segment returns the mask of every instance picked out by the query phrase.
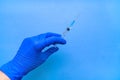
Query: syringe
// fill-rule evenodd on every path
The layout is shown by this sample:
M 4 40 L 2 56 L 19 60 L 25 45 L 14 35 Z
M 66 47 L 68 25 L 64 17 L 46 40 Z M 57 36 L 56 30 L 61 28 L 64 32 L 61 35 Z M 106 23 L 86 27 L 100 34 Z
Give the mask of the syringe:
M 71 22 L 71 23 L 66 29 L 63 33 L 62 36 L 65 37 L 66 35 L 71 29 L 75 23 L 78 18 L 78 17 Z

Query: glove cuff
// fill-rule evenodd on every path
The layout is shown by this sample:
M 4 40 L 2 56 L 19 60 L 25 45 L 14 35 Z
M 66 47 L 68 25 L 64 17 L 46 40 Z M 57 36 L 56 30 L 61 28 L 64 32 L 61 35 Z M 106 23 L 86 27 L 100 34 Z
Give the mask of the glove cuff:
M 9 62 L 8 63 L 3 65 L 0 69 L 0 70 L 10 78 L 10 80 L 21 80 L 23 76 L 23 75 L 17 73 L 17 69 L 13 64 L 11 61 Z

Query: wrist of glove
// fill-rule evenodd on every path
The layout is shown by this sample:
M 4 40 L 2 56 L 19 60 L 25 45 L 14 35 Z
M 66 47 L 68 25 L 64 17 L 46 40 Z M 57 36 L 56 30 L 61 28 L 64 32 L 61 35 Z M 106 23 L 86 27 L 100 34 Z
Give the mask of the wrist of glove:
M 16 55 L 12 60 L 1 67 L 0 70 L 6 74 L 11 80 L 21 80 L 23 76 L 30 72 L 31 71 L 39 66 L 46 61 L 49 56 L 55 52 L 58 51 L 59 48 L 57 47 L 52 47 L 45 51 L 43 51 L 44 48 L 51 45 L 58 44 L 66 44 L 66 42 L 61 36 L 61 35 L 54 33 L 44 33 L 46 34 L 41 34 L 37 36 L 32 37 L 24 39 L 24 42 L 23 40 L 22 44 L 19 49 Z

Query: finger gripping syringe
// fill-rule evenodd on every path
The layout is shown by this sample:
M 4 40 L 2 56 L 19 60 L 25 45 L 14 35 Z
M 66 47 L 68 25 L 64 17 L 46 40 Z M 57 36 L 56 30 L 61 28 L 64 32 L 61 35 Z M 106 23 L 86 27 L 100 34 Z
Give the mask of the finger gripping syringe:
M 77 16 L 77 18 L 73 20 L 70 24 L 65 30 L 62 34 L 62 37 L 65 37 L 67 33 L 68 32 L 69 32 L 75 23 L 78 18 Z M 44 49 L 43 52 L 50 48 L 51 47 L 50 45 L 50 47 Z M 53 47 L 57 47 L 57 45 L 55 43 L 53 46 L 52 44 Z

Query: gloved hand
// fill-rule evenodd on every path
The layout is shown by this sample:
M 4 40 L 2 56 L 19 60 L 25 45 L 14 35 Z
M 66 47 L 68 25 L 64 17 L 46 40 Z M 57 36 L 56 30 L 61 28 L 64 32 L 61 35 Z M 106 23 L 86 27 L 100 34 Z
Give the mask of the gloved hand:
M 53 44 L 66 44 L 66 42 L 61 36 L 61 35 L 53 33 L 44 33 L 46 34 L 41 34 L 37 36 L 32 37 L 24 39 L 24 41 L 23 41 L 21 46 L 18 51 L 16 55 L 11 61 L 6 64 L 2 66 L 0 70 L 6 74 L 11 80 L 21 80 L 24 75 L 25 75 L 32 70 L 39 66 L 44 62 L 46 61 L 46 60 L 50 55 L 58 50 L 58 47 L 52 47 L 47 50 L 43 52 L 42 50 L 46 47 Z

